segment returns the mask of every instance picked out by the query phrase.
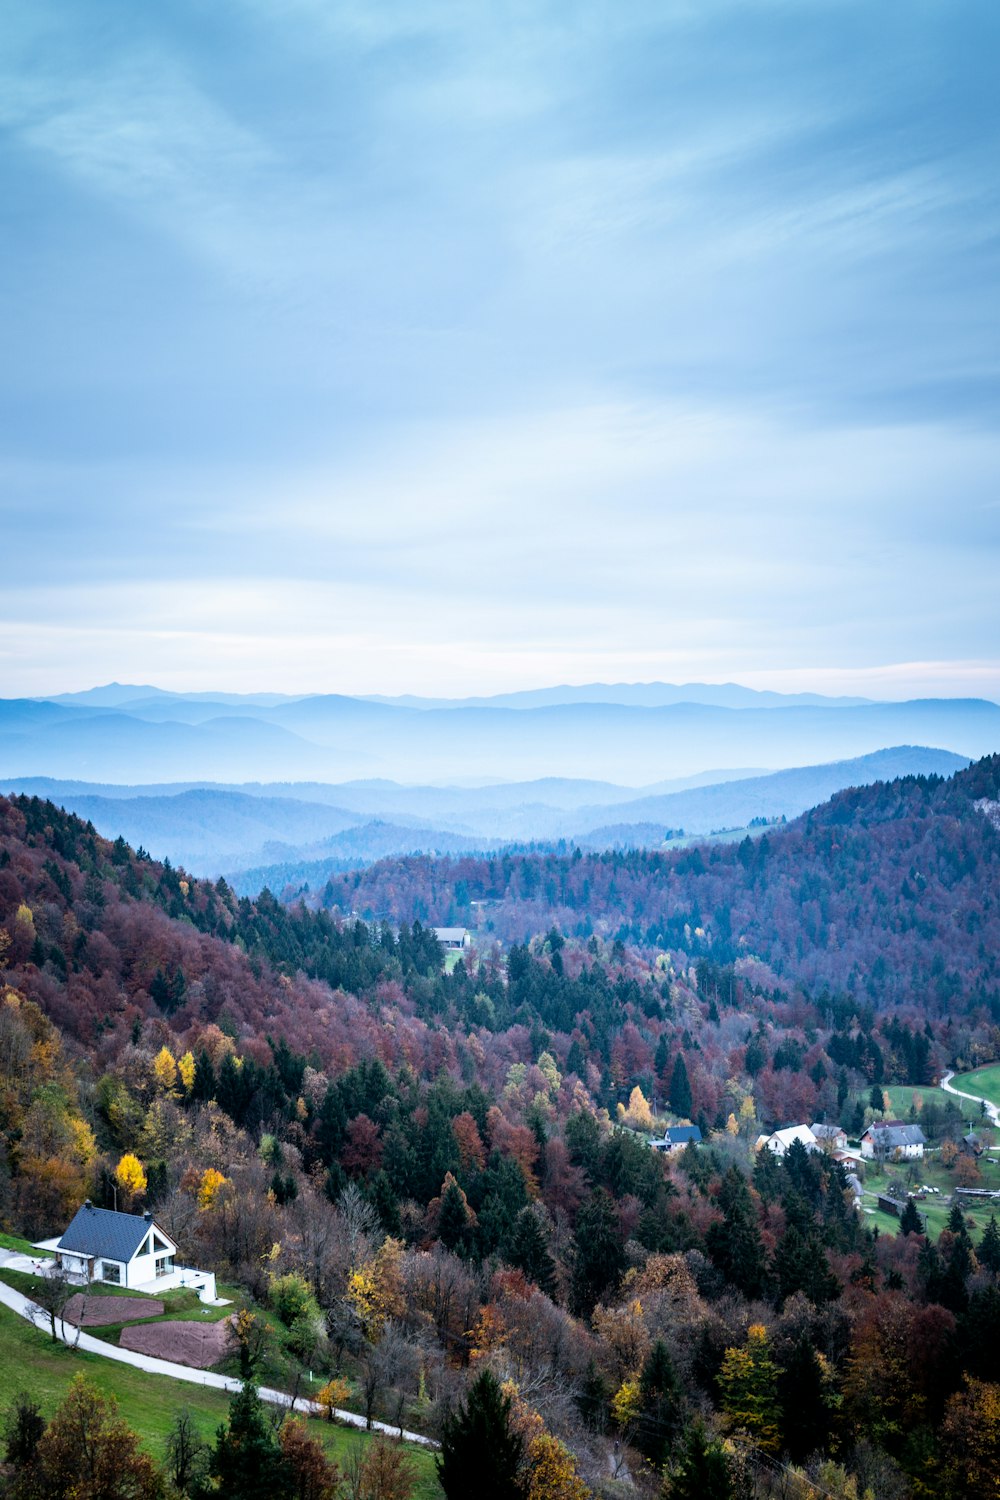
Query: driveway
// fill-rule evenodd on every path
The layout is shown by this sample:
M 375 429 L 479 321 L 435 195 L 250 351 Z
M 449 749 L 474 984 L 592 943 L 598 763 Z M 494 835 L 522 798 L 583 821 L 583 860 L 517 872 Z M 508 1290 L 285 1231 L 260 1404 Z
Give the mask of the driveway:
M 201 1371 L 107 1343 L 73 1327 L 57 1322 L 60 1339 L 69 1346 L 126 1364 L 153 1374 L 158 1374 L 195 1385 L 211 1387 L 233 1393 L 241 1388 L 240 1380 L 209 1371 Z M 0 1302 L 48 1334 L 51 1328 L 49 1316 L 37 1303 L 0 1281 Z M 287 1393 L 261 1386 L 259 1393 L 262 1399 L 272 1404 L 294 1408 L 314 1416 L 325 1415 L 317 1403 L 303 1398 L 293 1402 Z M 373 1420 L 371 1429 L 428 1448 L 438 1448 L 438 1444 L 428 1437 Z M 31 1258 L 0 1250 L 0 1269 L 33 1269 Z M 365 1417 L 347 1410 L 335 1409 L 334 1416 L 345 1425 L 366 1429 Z
M 958 1089 L 951 1086 L 950 1080 L 955 1076 L 953 1070 L 949 1070 L 942 1077 L 940 1083 L 942 1090 L 961 1098 L 986 1106 L 986 1115 L 992 1124 L 1000 1127 L 1000 1109 L 990 1101 Z

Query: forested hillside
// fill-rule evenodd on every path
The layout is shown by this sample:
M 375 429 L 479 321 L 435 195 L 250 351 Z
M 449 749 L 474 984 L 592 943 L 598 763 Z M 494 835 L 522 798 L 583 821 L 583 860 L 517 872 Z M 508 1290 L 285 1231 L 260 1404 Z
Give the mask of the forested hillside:
M 977 1494 L 982 1422 L 1000 1395 L 1000 1233 L 955 1211 L 943 1233 L 925 1236 L 919 1216 L 876 1238 L 855 1208 L 844 1165 L 825 1155 L 752 1153 L 758 1132 L 795 1121 L 828 1119 L 855 1131 L 890 1108 L 889 1087 L 911 1085 L 926 1134 L 955 1164 L 963 1119 L 931 1086 L 943 1067 L 1000 1056 L 996 995 L 997 759 L 948 781 L 911 779 L 842 796 L 765 840 L 668 856 L 527 856 L 495 861 L 394 861 L 327 889 L 343 913 L 243 899 L 97 836 L 91 826 L 34 798 L 0 799 L 0 1214 L 5 1229 L 35 1237 L 58 1231 L 83 1197 L 152 1208 L 188 1258 L 240 1283 L 253 1316 L 272 1318 L 270 1379 L 292 1381 L 303 1366 L 348 1377 L 346 1400 L 434 1433 L 483 1368 L 516 1382 L 525 1481 L 533 1497 L 616 1493 L 615 1464 L 624 1460 L 641 1493 L 703 1494 L 711 1471 L 722 1495 L 743 1494 L 741 1475 L 814 1475 L 829 1493 L 849 1494 L 853 1476 L 880 1496 Z M 494 931 L 449 973 L 426 920 L 467 915 Z M 696 1120 L 707 1143 L 668 1160 L 645 1143 L 654 1121 Z M 549 1458 L 559 1466 L 568 1489 L 544 1488 Z
M 473 859 L 398 859 L 330 879 L 322 895 L 324 906 L 394 919 L 457 922 L 519 942 L 554 924 L 565 934 L 586 937 L 595 932 L 650 953 L 667 949 L 687 960 L 731 964 L 752 955 L 768 964 L 786 984 L 846 995 L 878 1009 L 912 1004 L 934 1017 L 954 1017 L 982 1004 L 1000 1013 L 1000 837 L 990 807 L 1000 796 L 1000 757 L 993 756 L 950 778 L 912 777 L 843 792 L 783 829 L 732 846 L 719 844 L 671 853 L 542 854 Z

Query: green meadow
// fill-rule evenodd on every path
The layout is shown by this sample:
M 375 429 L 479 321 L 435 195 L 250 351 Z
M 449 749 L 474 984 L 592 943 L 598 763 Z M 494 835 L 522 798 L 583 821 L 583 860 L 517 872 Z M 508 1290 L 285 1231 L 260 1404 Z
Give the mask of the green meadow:
M 122 1416 L 138 1434 L 144 1446 L 157 1461 L 162 1461 L 165 1440 L 177 1410 L 185 1406 L 191 1413 L 202 1437 L 209 1442 L 228 1415 L 229 1394 L 149 1373 L 92 1354 L 68 1349 L 0 1304 L 0 1364 L 4 1405 L 22 1391 L 36 1401 L 47 1418 L 51 1416 L 78 1371 L 104 1394 L 116 1398 Z M 308 1420 L 309 1433 L 321 1441 L 330 1457 L 342 1462 L 357 1445 L 369 1442 L 368 1435 L 314 1418 Z M 415 1500 L 442 1500 L 432 1453 L 413 1447 L 407 1448 L 419 1474 Z

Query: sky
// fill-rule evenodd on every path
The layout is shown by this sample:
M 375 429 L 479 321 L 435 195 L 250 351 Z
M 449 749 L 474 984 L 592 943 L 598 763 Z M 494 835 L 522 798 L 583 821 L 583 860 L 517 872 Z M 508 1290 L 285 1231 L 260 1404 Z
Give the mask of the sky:
M 1000 97 L 995 78 L 1000 16 L 995 0 L 576 0 L 378 0 L 159 0 L 7 0 L 0 32 L 0 697 L 72 690 L 113 679 L 192 689 L 471 694 L 573 681 L 696 680 L 883 696 L 1000 695 Z

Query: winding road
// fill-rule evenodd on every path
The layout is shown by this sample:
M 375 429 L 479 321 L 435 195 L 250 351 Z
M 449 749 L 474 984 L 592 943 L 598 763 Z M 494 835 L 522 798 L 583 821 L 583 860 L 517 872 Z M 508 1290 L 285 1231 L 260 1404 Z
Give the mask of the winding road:
M 989 1100 L 965 1092 L 951 1086 L 950 1080 L 955 1076 L 953 1069 L 944 1073 L 940 1081 L 940 1087 L 945 1091 L 955 1096 L 974 1102 L 978 1105 L 985 1105 L 987 1117 L 993 1125 L 1000 1125 L 1000 1109 Z
M 242 1383 L 238 1379 L 156 1358 L 110 1344 L 57 1320 L 60 1339 L 68 1346 L 120 1362 L 153 1374 L 163 1375 L 191 1384 L 233 1392 L 239 1390 Z M 49 1316 L 39 1305 L 0 1280 L 0 1302 L 37 1327 L 49 1331 L 51 1327 Z M 302 1398 L 294 1400 L 285 1392 L 263 1387 L 259 1391 L 261 1398 L 271 1404 L 288 1407 L 315 1416 L 326 1415 L 316 1402 Z M 427 1448 L 437 1448 L 439 1444 L 426 1436 L 373 1420 L 370 1429 Z M 367 1430 L 365 1418 L 357 1413 L 342 1409 L 334 1409 L 334 1417 L 343 1424 Z M 23 1269 L 24 1256 L 0 1251 L 0 1268 Z

